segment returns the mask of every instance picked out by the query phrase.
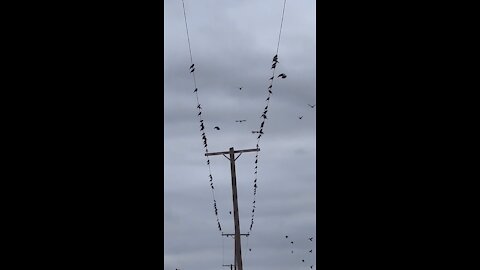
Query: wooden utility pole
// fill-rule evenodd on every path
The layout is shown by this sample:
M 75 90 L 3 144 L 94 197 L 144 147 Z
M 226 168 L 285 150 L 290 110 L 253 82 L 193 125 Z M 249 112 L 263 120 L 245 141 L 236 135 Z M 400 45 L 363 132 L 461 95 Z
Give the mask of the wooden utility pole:
M 234 155 L 236 153 L 241 153 L 236 157 L 238 158 L 242 153 L 247 152 L 257 152 L 261 150 L 258 148 L 254 149 L 238 150 L 236 152 L 232 146 L 229 151 L 223 152 L 210 153 L 206 153 L 205 156 L 223 155 L 230 160 L 231 169 L 232 185 L 233 206 L 234 214 L 235 239 L 235 261 L 234 259 L 235 266 L 235 270 L 238 265 L 238 270 L 243 270 L 243 266 L 242 262 L 241 251 L 240 229 L 238 207 L 238 202 L 236 181 L 235 164 L 236 159 Z M 229 154 L 229 158 L 225 155 L 225 154 Z

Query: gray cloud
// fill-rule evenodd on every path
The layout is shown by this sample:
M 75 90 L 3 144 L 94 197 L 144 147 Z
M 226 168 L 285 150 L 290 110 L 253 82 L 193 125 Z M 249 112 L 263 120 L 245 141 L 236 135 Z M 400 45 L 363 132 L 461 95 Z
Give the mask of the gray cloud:
M 316 104 L 316 69 L 315 0 L 287 1 L 276 74 L 287 73 L 287 79 L 275 79 L 263 136 L 260 142 L 255 218 L 252 235 L 242 239 L 242 254 L 245 269 L 259 270 L 272 269 L 288 270 L 309 269 L 309 265 L 315 265 L 316 179 L 316 106 L 313 110 L 307 104 Z M 226 151 L 232 146 L 236 149 L 255 148 L 257 135 L 250 132 L 259 129 L 271 73 L 271 62 L 276 49 L 283 4 L 281 0 L 253 1 L 185 0 L 197 85 L 210 152 Z M 164 269 L 229 269 L 221 265 L 233 263 L 233 238 L 222 239 L 217 227 L 204 150 L 202 143 L 193 81 L 188 69 L 190 60 L 181 0 L 165 0 L 164 41 L 165 112 L 164 143 L 165 147 L 164 218 Z M 222 156 L 210 157 L 219 217 L 225 233 L 233 233 L 233 218 L 228 212 L 232 209 L 229 161 Z M 249 231 L 252 207 L 255 153 L 244 153 L 236 162 L 240 218 L 242 234 Z M 235 123 L 241 119 L 247 119 L 245 123 Z M 213 126 L 220 126 L 220 131 L 214 130 Z M 314 236 L 313 242 L 307 239 Z

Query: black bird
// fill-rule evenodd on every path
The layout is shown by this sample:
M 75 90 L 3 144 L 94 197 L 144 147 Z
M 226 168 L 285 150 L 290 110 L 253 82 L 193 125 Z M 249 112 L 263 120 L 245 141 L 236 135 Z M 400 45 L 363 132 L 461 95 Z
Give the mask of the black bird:
M 190 67 L 191 70 L 194 66 L 194 65 L 193 63 Z
M 214 129 L 219 130 L 221 129 L 217 126 L 215 126 Z
M 314 105 L 306 104 L 312 108 L 313 108 L 317 105 L 316 104 Z
M 191 71 L 191 73 L 194 72 L 195 68 L 194 67 Z
M 313 265 L 309 267 L 311 268 L 312 269 L 313 269 Z
M 251 248 L 248 250 L 251 251 Z
M 302 262 L 305 262 L 304 258 L 303 260 L 302 258 Z
M 269 80 L 273 80 L 274 78 L 274 77 L 273 75 L 270 79 L 269 77 Z
M 197 107 L 199 109 L 201 109 L 200 103 Z
M 292 244 L 295 242 L 291 241 L 291 245 Z
M 272 92 L 273 91 L 269 90 L 269 93 L 272 94 Z
M 198 88 L 195 88 L 194 92 L 193 90 L 194 93 L 197 92 Z
M 286 74 L 283 73 L 281 74 L 277 77 L 282 77 L 283 79 L 287 77 Z
M 313 239 L 313 237 L 309 238 L 310 241 L 314 240 Z
M 267 88 L 270 89 L 272 88 L 272 85 L 271 85 Z
M 313 250 L 308 251 L 311 253 L 312 253 Z
M 229 212 L 230 216 L 232 213 L 230 210 Z
M 304 116 L 301 116 L 297 117 L 301 120 L 303 117 Z
M 239 90 L 242 90 L 242 87 L 239 87 Z
M 268 101 L 269 101 L 270 97 L 269 97 L 265 100 Z

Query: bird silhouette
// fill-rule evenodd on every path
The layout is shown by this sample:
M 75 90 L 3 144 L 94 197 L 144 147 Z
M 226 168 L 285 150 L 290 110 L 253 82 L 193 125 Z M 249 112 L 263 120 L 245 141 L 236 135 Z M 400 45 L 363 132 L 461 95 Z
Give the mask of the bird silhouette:
M 217 126 L 215 126 L 214 129 L 219 130 L 221 129 Z
M 249 248 L 249 251 L 251 251 L 251 248 Z
M 270 89 L 272 88 L 272 85 L 271 85 L 267 88 Z
M 292 244 L 295 242 L 291 241 L 291 245 Z
M 314 240 L 313 239 L 313 237 L 309 238 L 310 241 Z
M 193 90 L 194 93 L 198 91 L 198 88 L 195 88 L 194 92 Z
M 309 267 L 311 268 L 312 269 L 313 269 L 313 265 Z
M 269 77 L 269 80 L 273 80 L 274 78 L 274 77 L 273 75 L 270 79 Z
M 297 117 L 301 120 L 303 117 L 304 116 L 301 116 Z
M 230 216 L 232 213 L 230 210 L 229 212 Z
M 288 235 L 286 235 L 285 238 L 288 238 Z
M 242 90 L 242 87 L 239 87 L 239 90 Z
M 308 251 L 311 253 L 312 253 L 313 250 Z
M 190 73 L 194 72 L 195 68 L 193 68 L 190 72 L 192 72 Z
M 305 262 L 304 258 L 303 260 L 302 258 L 302 262 Z
M 306 104 L 312 108 L 313 108 L 317 105 L 316 104 L 314 105 Z
M 201 105 L 199 103 L 197 107 L 199 109 L 201 109 Z
M 191 70 L 194 66 L 194 65 L 193 63 L 190 67 Z
M 269 97 L 265 100 L 268 101 L 269 101 L 270 97 Z
M 270 90 L 268 90 L 271 95 L 272 93 L 272 91 Z
M 277 77 L 282 77 L 284 79 L 287 77 L 286 74 L 283 73 L 281 74 Z

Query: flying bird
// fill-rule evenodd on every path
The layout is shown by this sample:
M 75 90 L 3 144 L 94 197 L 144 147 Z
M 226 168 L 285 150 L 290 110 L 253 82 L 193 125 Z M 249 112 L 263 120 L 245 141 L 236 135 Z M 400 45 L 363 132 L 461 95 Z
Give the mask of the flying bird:
M 221 129 L 217 126 L 215 126 L 214 129 L 219 130 Z
M 239 90 L 242 90 L 242 87 L 239 87 Z
M 311 253 L 312 253 L 313 250 L 308 251 Z
M 310 241 L 314 240 L 313 239 L 313 237 L 309 238 Z
M 317 105 L 316 104 L 314 105 L 306 104 L 312 108 L 313 108 Z
M 297 117 L 301 120 L 303 117 L 304 116 L 301 116 Z
M 199 109 L 201 109 L 201 105 L 200 104 L 196 107 Z
M 305 262 L 304 258 L 303 260 L 302 258 L 302 262 Z
M 287 75 L 283 73 L 281 74 L 277 77 L 282 77 L 284 80 L 287 76 Z

